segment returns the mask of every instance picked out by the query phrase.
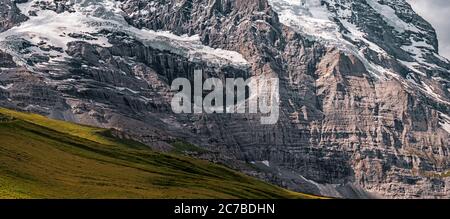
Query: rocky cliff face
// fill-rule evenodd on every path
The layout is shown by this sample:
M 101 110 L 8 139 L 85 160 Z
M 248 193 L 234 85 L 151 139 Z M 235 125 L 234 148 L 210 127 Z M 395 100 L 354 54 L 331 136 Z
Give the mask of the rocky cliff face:
M 120 1 L 106 0 L 14 1 L 0 0 L 0 21 L 0 105 L 38 112 L 51 117 L 99 126 L 116 128 L 160 150 L 167 150 L 167 142 L 177 138 L 189 141 L 215 152 L 213 157 L 207 157 L 291 189 L 318 194 L 343 197 L 437 198 L 450 196 L 450 180 L 447 176 L 450 169 L 449 144 L 450 123 L 449 76 L 450 63 L 438 55 L 436 35 L 432 27 L 415 13 L 404 0 L 297 0 L 162 0 L 154 1 L 124 0 Z M 205 77 L 248 77 L 256 75 L 267 75 L 280 77 L 280 121 L 275 125 L 260 125 L 259 115 L 206 115 L 172 114 L 170 82 L 177 77 L 193 78 L 194 69 L 203 69 Z
M 28 18 L 24 15 L 20 13 L 22 12 L 17 8 L 16 3 L 25 2 L 23 1 L 1 1 L 0 4 L 0 32 L 2 32 L 26 20 Z

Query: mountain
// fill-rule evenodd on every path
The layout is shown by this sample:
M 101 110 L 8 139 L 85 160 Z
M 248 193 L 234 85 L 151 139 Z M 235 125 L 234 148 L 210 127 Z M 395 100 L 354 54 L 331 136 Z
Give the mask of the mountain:
M 164 154 L 151 151 L 147 146 L 131 140 L 112 136 L 111 130 L 79 125 L 53 120 L 33 114 L 22 113 L 4 109 L 0 109 L 0 136 L 2 140 L 0 144 L 0 156 L 1 160 L 0 169 L 0 198 L 7 198 L 317 198 L 317 197 L 289 191 L 246 176 L 224 167 L 207 162 L 173 154 Z
M 295 191 L 335 197 L 366 198 L 378 197 L 397 198 L 450 198 L 449 160 L 450 110 L 449 61 L 440 56 L 435 31 L 429 23 L 416 14 L 405 0 L 157 0 L 150 1 L 130 0 L 106 0 L 12 1 L 0 0 L 0 89 L 0 106 L 30 111 L 53 118 L 106 128 L 114 128 L 145 144 L 162 151 L 171 150 L 166 142 L 180 139 L 213 152 L 199 156 Z M 192 79 L 195 69 L 202 69 L 204 78 L 267 76 L 280 78 L 280 119 L 276 125 L 261 125 L 260 114 L 174 114 L 170 105 L 173 94 L 169 86 L 174 79 L 180 77 Z M 253 163 L 260 168 L 247 168 L 247 163 Z

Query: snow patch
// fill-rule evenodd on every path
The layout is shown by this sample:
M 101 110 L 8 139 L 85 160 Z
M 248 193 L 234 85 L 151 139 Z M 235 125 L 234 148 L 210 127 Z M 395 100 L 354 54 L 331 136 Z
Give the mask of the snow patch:
M 391 74 L 390 70 L 377 65 L 367 60 L 361 51 L 365 49 L 369 49 L 377 53 L 381 56 L 390 56 L 381 47 L 368 39 L 367 34 L 361 31 L 359 27 L 352 22 L 357 15 L 352 12 L 352 1 L 326 0 L 269 0 L 269 3 L 278 14 L 281 22 L 286 25 L 291 27 L 305 35 L 339 48 L 346 52 L 358 55 L 365 64 L 368 69 L 379 75 L 383 73 Z M 417 27 L 410 23 L 404 21 L 398 17 L 394 8 L 386 4 L 391 2 L 377 0 L 366 0 L 367 5 L 380 15 L 383 20 L 397 32 L 402 33 L 406 31 L 416 33 L 426 34 Z M 410 44 L 400 47 L 410 54 L 414 58 L 416 63 L 412 64 L 406 63 L 405 67 L 409 68 L 415 73 L 424 74 L 412 65 L 417 64 L 429 69 L 441 68 L 439 66 L 428 63 L 424 56 L 431 51 L 435 51 L 434 47 L 425 41 L 419 41 L 414 37 L 409 38 Z M 362 45 L 356 46 L 354 42 L 362 42 Z M 347 39 L 354 41 L 350 43 Z M 332 9 L 327 8 L 332 6 Z
M 266 160 L 261 162 L 268 167 L 270 167 L 270 162 Z
M 279 15 L 280 21 L 287 26 L 291 27 L 298 32 L 329 45 L 339 48 L 344 52 L 351 54 L 359 58 L 363 63 L 368 71 L 373 74 L 377 79 L 385 78 L 384 74 L 391 74 L 390 70 L 371 62 L 365 58 L 363 51 L 365 48 L 370 49 L 378 53 L 382 56 L 387 54 L 382 48 L 366 39 L 366 34 L 360 31 L 357 26 L 347 21 L 352 16 L 352 12 L 349 7 L 342 7 L 334 15 L 328 10 L 323 0 L 269 0 L 269 3 Z M 364 42 L 360 49 L 352 43 L 345 39 L 345 36 L 355 41 Z M 342 33 L 341 28 L 334 19 L 339 19 L 343 27 L 347 29 L 349 33 Z M 335 0 L 327 0 L 331 5 Z M 339 2 L 339 4 L 345 5 L 345 2 Z
M 68 56 L 65 52 L 68 43 L 81 40 L 104 47 L 108 47 L 112 46 L 106 37 L 95 35 L 102 30 L 121 31 L 126 33 L 147 45 L 162 50 L 168 50 L 177 54 L 185 56 L 191 60 L 203 60 L 214 64 L 223 65 L 232 65 L 242 68 L 247 68 L 249 64 L 239 52 L 217 49 L 202 45 L 199 36 L 178 36 L 169 32 L 163 31 L 155 31 L 135 28 L 129 25 L 122 16 L 123 12 L 120 7 L 121 1 L 105 0 L 69 0 L 67 5 L 72 5 L 74 12 L 64 12 L 59 14 L 50 10 L 39 10 L 34 6 L 42 0 L 30 0 L 29 2 L 17 5 L 23 14 L 28 15 L 31 10 L 35 11 L 37 16 L 30 16 L 30 19 L 24 22 L 20 25 L 0 34 L 0 46 L 7 48 L 8 52 L 22 60 L 22 65 L 26 65 L 26 63 L 18 52 L 12 47 L 10 42 L 19 38 L 23 38 L 35 45 L 41 44 L 44 42 L 50 46 L 63 49 L 61 51 L 42 51 L 37 47 L 31 48 L 32 52 L 42 54 L 48 57 L 55 57 L 49 62 L 63 60 Z M 89 39 L 70 37 L 74 33 L 90 36 Z
M 0 86 L 1 89 L 8 90 L 13 87 L 13 85 L 15 84 L 11 83 L 6 85 L 5 86 L 1 85 Z
M 446 101 L 447 100 L 442 99 L 441 95 L 437 94 L 433 89 L 432 87 L 427 84 L 423 82 L 421 83 L 423 86 L 418 88 L 420 89 L 426 93 L 427 95 L 432 97 L 438 101 L 446 104 L 450 105 L 450 102 Z
M 269 0 L 269 3 L 279 15 L 281 23 L 294 28 L 303 33 L 328 41 L 334 41 L 339 38 L 341 38 L 337 24 L 331 20 L 332 15 L 325 7 L 320 0 Z
M 443 113 L 438 114 L 440 115 L 440 119 L 439 123 L 442 128 L 448 133 L 450 134 L 450 116 L 447 115 Z
M 124 87 L 115 87 L 117 90 L 122 91 L 128 91 L 134 94 L 138 94 L 141 92 L 137 91 Z
M 410 31 L 418 33 L 423 32 L 413 25 L 405 22 L 399 18 L 396 14 L 395 10 L 389 6 L 388 5 L 380 4 L 380 0 L 366 0 L 367 3 L 384 18 L 382 19 L 391 26 L 395 28 L 396 31 L 402 32 L 406 31 Z
M 363 32 L 354 22 L 356 16 L 362 16 L 352 12 L 352 1 L 332 0 L 269 0 L 269 3 L 278 14 L 281 22 L 306 36 L 308 36 L 323 43 L 340 49 L 342 52 L 354 55 L 361 61 L 369 72 L 378 79 L 385 79 L 389 76 L 402 80 L 397 73 L 394 73 L 392 69 L 386 68 L 371 61 L 367 57 L 365 52 L 368 48 L 373 51 L 381 58 L 396 58 L 387 53 L 380 45 L 369 40 L 367 33 Z M 449 103 L 443 97 L 432 90 L 428 85 L 417 82 L 417 76 L 422 76 L 427 77 L 425 69 L 432 70 L 449 71 L 437 65 L 429 62 L 426 58 L 430 53 L 442 61 L 448 64 L 448 60 L 436 54 L 434 47 L 424 39 L 417 37 L 420 34 L 427 34 L 411 23 L 404 22 L 397 14 L 394 0 L 368 0 L 362 3 L 367 5 L 367 7 L 372 8 L 389 26 L 393 27 L 394 31 L 400 34 L 405 32 L 412 33 L 406 44 L 400 47 L 414 59 L 411 61 L 397 59 L 397 61 L 411 71 L 411 76 L 405 81 L 410 81 L 417 85 L 421 91 L 441 102 Z

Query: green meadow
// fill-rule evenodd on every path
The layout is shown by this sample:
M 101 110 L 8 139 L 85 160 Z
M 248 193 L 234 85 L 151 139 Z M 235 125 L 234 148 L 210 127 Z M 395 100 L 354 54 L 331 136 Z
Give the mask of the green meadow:
M 265 198 L 318 198 L 314 196 L 289 191 L 242 174 L 225 167 L 205 161 L 184 156 L 179 153 L 161 153 L 152 151 L 147 146 L 135 141 L 116 138 L 109 134 L 110 130 L 81 125 L 50 119 L 39 115 L 14 111 L 0 108 L 0 198 L 120 198 L 177 198 L 229 198 L 233 199 L 248 198 L 260 199 Z M 179 143 L 174 143 L 175 148 L 192 147 Z

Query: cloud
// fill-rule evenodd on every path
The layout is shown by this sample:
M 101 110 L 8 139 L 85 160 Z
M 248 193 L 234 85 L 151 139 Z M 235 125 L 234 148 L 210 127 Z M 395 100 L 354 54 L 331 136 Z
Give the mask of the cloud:
M 416 12 L 433 25 L 437 32 L 440 46 L 440 54 L 450 59 L 450 0 L 408 0 L 408 1 Z

